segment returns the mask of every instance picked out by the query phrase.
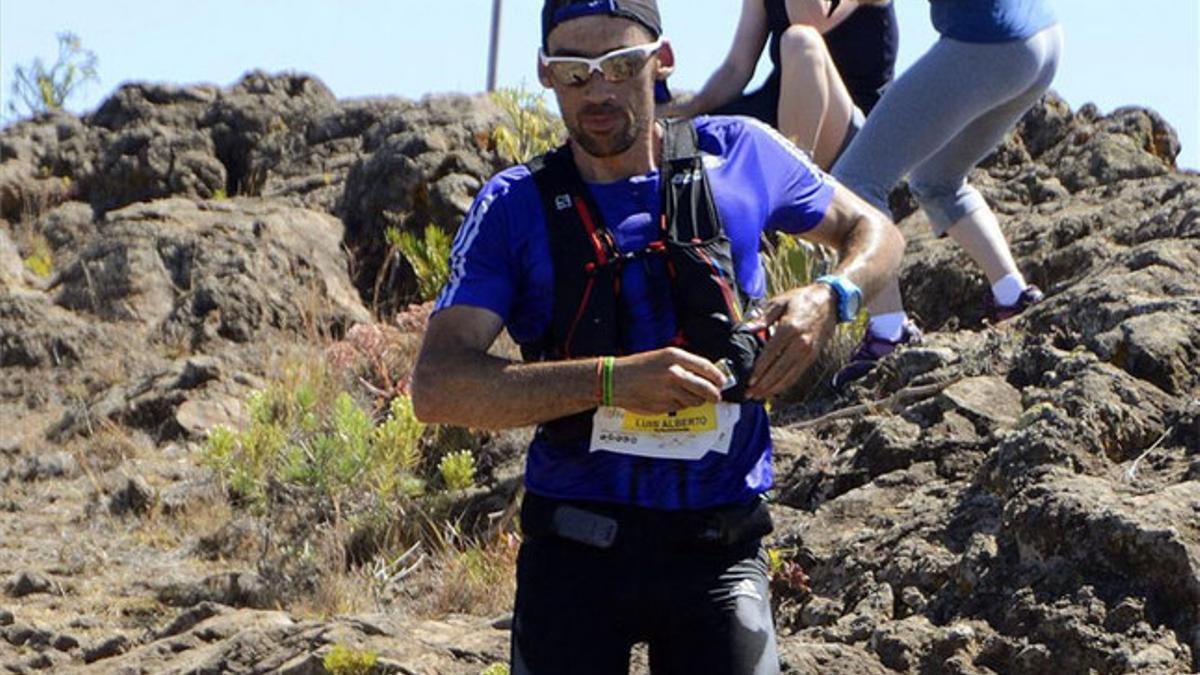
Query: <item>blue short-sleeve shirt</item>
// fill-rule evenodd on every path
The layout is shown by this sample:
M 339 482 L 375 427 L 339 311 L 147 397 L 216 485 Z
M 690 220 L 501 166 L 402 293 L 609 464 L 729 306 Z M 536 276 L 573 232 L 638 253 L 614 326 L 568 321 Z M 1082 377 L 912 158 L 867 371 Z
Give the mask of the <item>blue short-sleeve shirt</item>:
M 530 491 L 548 497 L 616 502 L 663 509 L 692 509 L 746 501 L 771 487 L 770 442 L 767 415 L 760 402 L 745 402 L 729 454 L 710 453 L 695 461 L 649 459 L 577 447 L 553 447 L 537 436 L 529 449 L 525 483 Z M 433 311 L 456 305 L 486 308 L 500 316 L 513 339 L 522 344 L 537 340 L 550 326 L 554 300 L 553 268 L 541 199 L 527 167 L 518 165 L 496 175 L 482 188 L 457 234 L 451 252 L 451 276 Z M 760 236 L 769 229 L 799 234 L 817 225 L 823 218 L 834 193 L 833 182 L 778 133 L 751 119 L 735 117 L 700 117 L 695 123 L 708 177 L 732 250 L 739 287 L 752 298 L 765 295 L 765 277 L 758 255 Z M 620 249 L 638 251 L 656 238 L 660 210 L 659 173 L 655 171 L 615 182 L 587 185 Z M 622 296 L 632 313 L 629 350 L 643 351 L 667 346 L 675 332 L 669 282 L 660 260 L 625 266 L 622 279 Z

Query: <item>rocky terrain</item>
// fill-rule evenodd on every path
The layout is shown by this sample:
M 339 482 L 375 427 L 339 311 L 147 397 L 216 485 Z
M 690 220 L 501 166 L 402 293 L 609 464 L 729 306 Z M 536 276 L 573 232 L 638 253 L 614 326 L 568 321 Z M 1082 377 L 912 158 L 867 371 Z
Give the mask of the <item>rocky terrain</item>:
M 277 594 L 269 563 L 254 554 L 276 525 L 239 506 L 198 456 L 213 426 L 246 424 L 245 397 L 360 324 L 389 321 L 417 288 L 412 267 L 389 252 L 384 229 L 454 228 L 484 179 L 502 165 L 490 137 L 503 115 L 483 98 L 340 101 L 311 76 L 251 74 L 231 88 L 127 84 L 87 117 L 54 114 L 0 130 L 0 623 L 0 672 L 197 673 L 326 673 L 323 658 L 337 644 L 378 653 L 377 672 L 473 674 L 507 657 L 504 618 L 413 610 L 421 589 L 400 587 L 389 599 L 326 612 Z M 993 326 L 982 321 L 985 281 L 959 249 L 934 237 L 902 188 L 892 198 L 909 243 L 901 284 L 929 339 L 895 355 L 849 394 L 818 389 L 776 409 L 776 531 L 771 544 L 808 573 L 808 586 L 780 584 L 776 598 L 785 673 L 1184 673 L 1200 670 L 1200 176 L 1174 168 L 1179 143 L 1169 124 L 1147 109 L 1075 110 L 1050 95 L 973 176 L 1000 216 L 1021 266 L 1049 299 L 1023 317 Z M 520 468 L 519 439 L 495 437 L 493 458 L 474 500 L 504 508 Z

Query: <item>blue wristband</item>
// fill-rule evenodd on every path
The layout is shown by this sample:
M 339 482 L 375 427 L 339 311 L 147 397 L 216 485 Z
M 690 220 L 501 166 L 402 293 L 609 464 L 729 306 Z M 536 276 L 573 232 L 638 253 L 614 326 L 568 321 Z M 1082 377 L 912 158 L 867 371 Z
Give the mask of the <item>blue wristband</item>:
M 846 277 L 839 275 L 825 275 L 814 280 L 814 283 L 821 283 L 830 287 L 835 293 L 837 301 L 838 322 L 843 323 L 855 321 L 862 306 L 862 294 L 861 289 Z

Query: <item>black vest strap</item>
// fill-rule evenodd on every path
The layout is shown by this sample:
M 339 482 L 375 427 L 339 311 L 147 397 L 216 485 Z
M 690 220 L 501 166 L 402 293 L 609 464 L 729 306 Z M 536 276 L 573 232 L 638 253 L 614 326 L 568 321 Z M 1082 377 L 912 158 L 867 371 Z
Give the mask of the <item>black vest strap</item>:
M 618 330 L 619 264 L 620 253 L 610 231 L 606 228 L 575 164 L 569 146 L 564 147 L 532 160 L 528 165 L 539 190 L 545 215 L 551 257 L 554 269 L 555 301 L 551 327 L 540 340 L 522 348 L 526 360 L 556 360 L 598 355 L 614 355 L 622 353 Z
M 724 231 L 704 168 L 695 127 L 689 122 L 667 120 L 665 124 L 661 180 L 663 241 L 685 243 L 708 240 L 721 236 Z
M 672 343 L 713 360 L 728 359 L 741 384 L 725 393 L 728 400 L 739 400 L 760 344 L 749 333 L 737 334 L 746 303 L 736 282 L 730 242 L 721 221 L 705 171 L 695 128 L 690 120 L 665 121 L 660 175 L 661 193 L 660 239 L 643 251 L 624 252 L 618 248 L 576 166 L 569 145 L 528 162 L 542 202 L 554 272 L 554 309 L 550 328 L 539 340 L 521 347 L 526 361 L 553 360 L 626 353 L 629 313 L 621 297 L 621 268 L 627 260 L 643 255 L 665 255 L 678 333 Z M 590 434 L 590 411 L 544 424 L 539 431 L 560 442 Z

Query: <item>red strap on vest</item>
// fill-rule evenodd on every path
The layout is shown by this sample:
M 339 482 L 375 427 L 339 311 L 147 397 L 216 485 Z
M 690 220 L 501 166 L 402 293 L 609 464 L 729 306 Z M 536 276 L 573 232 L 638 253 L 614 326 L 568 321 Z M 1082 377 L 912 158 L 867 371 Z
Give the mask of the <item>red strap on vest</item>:
M 607 264 L 607 257 L 606 252 L 597 232 L 597 228 L 587 207 L 583 199 L 576 196 L 573 201 L 592 243 L 594 250 L 597 264 L 602 265 Z

